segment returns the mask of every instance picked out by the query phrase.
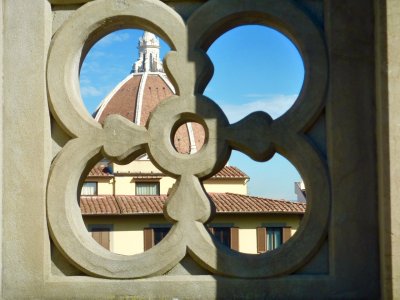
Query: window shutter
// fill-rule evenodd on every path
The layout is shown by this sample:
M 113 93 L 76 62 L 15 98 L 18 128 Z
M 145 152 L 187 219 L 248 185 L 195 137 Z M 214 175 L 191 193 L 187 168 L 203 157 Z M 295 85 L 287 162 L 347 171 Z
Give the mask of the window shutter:
M 97 241 L 101 246 L 108 250 L 110 250 L 110 233 L 108 228 L 96 228 L 92 229 L 92 235 L 93 239 Z
M 230 228 L 231 240 L 231 249 L 234 250 L 239 251 L 239 228 L 237 227 L 232 227 Z
M 101 234 L 101 244 L 105 249 L 110 250 L 110 233 L 107 229 L 107 231 L 102 231 Z
M 262 253 L 266 252 L 266 240 L 267 232 L 265 227 L 257 227 L 257 251 L 258 253 Z
M 144 228 L 144 251 L 145 251 L 153 247 L 154 245 L 154 232 L 152 228 Z
M 101 232 L 95 231 L 96 232 L 92 232 L 92 237 L 97 243 L 101 245 Z
M 291 227 L 287 226 L 289 227 L 283 227 L 282 232 L 282 243 L 284 243 L 288 240 L 290 239 L 291 235 Z

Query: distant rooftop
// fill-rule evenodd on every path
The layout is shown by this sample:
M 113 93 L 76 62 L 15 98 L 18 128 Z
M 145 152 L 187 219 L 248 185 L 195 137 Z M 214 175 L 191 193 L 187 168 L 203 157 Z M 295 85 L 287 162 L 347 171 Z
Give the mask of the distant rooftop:
M 80 206 L 82 215 L 135 215 L 162 214 L 164 204 L 168 195 L 151 196 L 135 195 L 102 195 L 97 196 L 80 196 Z M 215 203 L 217 214 L 229 214 L 242 213 L 249 214 L 253 213 L 260 214 L 304 214 L 306 209 L 306 204 L 282 200 L 276 200 L 265 198 L 229 193 L 209 193 L 210 198 Z
M 234 166 L 225 166 L 216 174 L 210 178 L 215 179 L 249 179 L 248 175 L 238 168 Z M 87 177 L 89 178 L 102 177 L 113 177 L 114 175 L 109 167 L 99 166 L 95 166 L 89 173 Z M 143 178 L 148 177 L 156 177 L 165 176 L 161 173 L 157 173 L 151 172 L 153 173 L 140 172 L 134 173 L 136 172 L 130 172 L 134 176 Z

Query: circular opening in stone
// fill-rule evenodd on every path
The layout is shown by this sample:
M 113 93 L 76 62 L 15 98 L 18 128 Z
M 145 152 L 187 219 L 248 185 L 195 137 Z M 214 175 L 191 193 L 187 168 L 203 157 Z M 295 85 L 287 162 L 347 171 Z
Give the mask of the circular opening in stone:
M 265 111 L 274 119 L 280 117 L 294 104 L 302 89 L 305 76 L 305 70 L 301 54 L 293 42 L 282 33 L 270 27 L 259 25 L 246 25 L 234 28 L 219 37 L 210 47 L 207 52 L 214 65 L 214 74 L 206 89 L 204 94 L 215 101 L 222 109 L 231 123 L 235 123 L 254 111 Z
M 201 150 L 206 141 L 206 132 L 204 126 L 198 122 L 190 121 L 191 122 L 176 123 L 172 131 L 171 140 L 173 146 L 176 151 L 181 154 L 194 154 Z
M 141 253 L 150 249 L 159 243 L 168 233 L 172 225 L 162 214 L 165 202 L 176 181 L 163 173 L 153 165 L 146 155 L 142 155 L 126 164 L 118 164 L 109 159 L 104 158 L 95 164 L 88 174 L 84 174 L 84 180 L 79 192 L 78 203 L 80 207 L 83 224 L 91 237 L 101 246 L 113 253 L 124 255 L 133 255 Z
M 154 33 L 137 29 L 124 29 L 110 33 L 93 45 L 83 61 L 80 73 L 80 90 L 85 106 L 95 120 L 103 124 L 104 120 L 110 115 L 117 114 L 141 126 L 145 126 L 150 114 L 160 102 L 175 94 L 175 89 L 164 70 L 163 63 L 163 58 L 170 50 L 169 45 Z

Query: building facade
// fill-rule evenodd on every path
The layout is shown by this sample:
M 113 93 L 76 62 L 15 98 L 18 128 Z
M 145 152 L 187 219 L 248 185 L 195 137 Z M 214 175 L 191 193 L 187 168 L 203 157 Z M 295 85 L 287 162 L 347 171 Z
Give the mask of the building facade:
M 158 170 L 147 160 L 137 160 L 126 166 L 111 164 L 107 167 L 101 166 L 92 169 L 83 186 L 80 199 L 80 205 L 83 218 L 86 225 L 93 238 L 112 252 L 128 255 L 140 253 L 150 248 L 161 240 L 167 233 L 172 224 L 163 217 L 163 207 L 175 180 L 165 175 Z M 275 249 L 288 240 L 296 231 L 305 212 L 306 204 L 281 200 L 275 200 L 247 195 L 247 188 L 248 176 L 235 167 L 226 166 L 219 173 L 204 181 L 204 186 L 216 209 L 216 215 L 207 226 L 210 232 L 215 236 L 216 240 L 233 249 L 242 252 L 255 254 Z
M 91 170 L 83 184 L 80 201 L 81 211 L 88 230 L 96 240 L 106 248 L 116 253 L 130 255 L 143 252 L 159 242 L 168 232 L 171 225 L 163 216 L 163 206 L 175 182 L 173 178 L 167 176 L 154 166 L 146 154 L 125 165 L 120 165 L 104 160 Z M 275 249 L 288 240 L 296 231 L 305 212 L 306 204 L 287 201 L 248 196 L 247 184 L 250 178 L 239 169 L 233 166 L 225 166 L 222 170 L 210 178 L 203 181 L 203 185 L 216 209 L 216 215 L 207 226 L 209 231 L 217 241 L 237 251 L 255 254 Z M 159 39 L 153 34 L 145 31 L 138 44 L 139 58 L 133 65 L 132 71 L 101 103 L 94 114 L 94 118 L 102 124 L 109 115 L 119 114 L 138 125 L 145 126 L 150 114 L 160 102 L 174 94 L 174 89 L 164 72 L 159 52 Z M 205 132 L 200 123 L 188 122 L 178 127 L 173 138 L 173 145 L 179 153 L 189 155 L 196 153 L 206 141 Z

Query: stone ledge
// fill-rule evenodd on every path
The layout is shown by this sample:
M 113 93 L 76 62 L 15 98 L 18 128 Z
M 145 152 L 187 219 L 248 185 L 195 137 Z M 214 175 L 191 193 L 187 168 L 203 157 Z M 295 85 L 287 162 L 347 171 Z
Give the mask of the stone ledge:
M 50 4 L 55 5 L 67 5 L 78 4 L 82 4 L 95 0 L 48 0 Z M 161 1 L 166 3 L 175 2 L 206 2 L 207 0 L 167 0 L 161 0 Z

